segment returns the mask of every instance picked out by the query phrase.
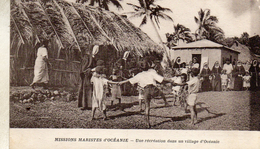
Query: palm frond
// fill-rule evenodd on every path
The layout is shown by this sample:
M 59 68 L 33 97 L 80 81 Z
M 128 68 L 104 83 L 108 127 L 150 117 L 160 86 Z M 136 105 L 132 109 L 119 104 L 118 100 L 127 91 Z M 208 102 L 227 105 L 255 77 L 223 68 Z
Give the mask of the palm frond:
M 119 1 L 117 0 L 110 0 L 111 4 L 112 2 L 114 6 L 115 5 L 118 9 L 123 9 L 123 8 Z
M 139 27 L 140 27 L 145 24 L 147 23 L 147 18 L 148 17 L 144 16 L 141 23 Z

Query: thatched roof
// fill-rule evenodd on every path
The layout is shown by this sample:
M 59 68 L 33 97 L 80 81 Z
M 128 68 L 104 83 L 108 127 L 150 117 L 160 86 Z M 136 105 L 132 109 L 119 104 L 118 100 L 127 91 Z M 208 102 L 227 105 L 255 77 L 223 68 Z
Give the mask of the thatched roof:
M 162 48 L 148 37 L 146 34 L 136 27 L 127 19 L 117 14 L 100 8 L 96 8 L 77 3 L 71 3 L 61 0 L 51 0 L 47 2 L 40 1 L 20 2 L 11 2 L 11 49 L 15 49 L 24 44 L 35 45 L 36 43 L 45 39 L 51 39 L 53 50 L 57 50 L 57 55 L 56 53 L 57 59 L 62 51 L 70 49 L 77 49 L 80 51 L 85 52 L 84 50 L 88 49 L 89 45 L 108 45 L 112 44 L 117 51 L 121 52 L 130 50 L 132 54 L 141 56 L 150 51 L 155 51 L 158 53 L 162 53 Z
M 244 63 L 248 61 L 255 60 L 253 59 L 258 59 L 259 61 L 260 57 L 259 59 L 255 54 L 251 52 L 249 48 L 245 45 L 242 44 L 237 41 L 235 41 L 235 42 L 232 46 L 231 48 L 237 50 L 235 51 L 239 51 L 240 53 L 238 56 L 238 60 Z

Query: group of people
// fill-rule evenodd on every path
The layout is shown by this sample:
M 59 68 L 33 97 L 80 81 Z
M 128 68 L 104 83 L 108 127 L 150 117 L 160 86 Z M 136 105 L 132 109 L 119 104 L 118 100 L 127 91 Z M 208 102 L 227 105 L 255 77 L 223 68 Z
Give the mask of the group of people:
M 78 98 L 78 106 L 83 110 L 91 107 L 92 111 L 91 120 L 93 120 L 95 115 L 96 109 L 102 111 L 104 120 L 107 119 L 105 99 L 109 85 L 111 86 L 111 91 L 112 95 L 111 106 L 116 98 L 121 104 L 121 90 L 120 85 L 128 82 L 133 85 L 138 83 L 139 101 L 141 111 L 142 109 L 142 99 L 145 103 L 145 114 L 148 127 L 151 127 L 149 120 L 150 104 L 151 99 L 159 95 L 162 97 L 166 106 L 168 104 L 162 90 L 158 88 L 157 84 L 171 83 L 173 87 L 173 90 L 182 86 L 187 86 L 188 93 L 185 104 L 185 110 L 189 107 L 191 114 L 191 123 L 195 124 L 197 119 L 196 102 L 197 98 L 196 94 L 200 91 L 207 91 L 214 90 L 212 91 L 231 90 L 241 90 L 244 88 L 250 88 L 252 90 L 258 89 L 260 84 L 260 65 L 256 60 L 252 61 L 252 64 L 249 63 L 244 67 L 240 61 L 238 61 L 235 67 L 231 64 L 229 59 L 226 59 L 226 62 L 222 68 L 217 60 L 212 69 L 209 68 L 207 62 L 204 63 L 200 72 L 200 65 L 195 58 L 188 68 L 185 63 L 180 63 L 180 58 L 178 58 L 175 67 L 179 65 L 178 74 L 171 78 L 164 77 L 156 71 L 154 62 L 148 59 L 145 59 L 139 64 L 140 72 L 128 79 L 122 77 L 116 68 L 114 69 L 110 77 L 106 76 L 106 69 L 102 60 L 97 60 L 95 68 L 90 67 L 93 61 L 90 53 L 85 53 L 82 59 L 82 68 L 80 72 L 81 83 L 80 84 Z M 34 78 L 31 86 L 33 89 L 36 83 L 42 83 L 47 84 L 49 80 L 47 64 L 48 66 L 48 59 L 47 48 L 48 42 L 43 42 L 42 46 L 38 50 L 34 70 Z
M 187 82 L 175 82 L 174 79 L 164 77 L 158 74 L 154 67 L 155 66 L 152 61 L 146 60 L 142 61 L 141 65 L 139 65 L 142 71 L 130 78 L 125 80 L 119 81 L 116 79 L 119 77 L 114 70 L 112 75 L 109 77 L 106 77 L 105 72 L 105 68 L 102 60 L 99 60 L 96 67 L 92 69 L 88 69 L 84 73 L 87 77 L 92 72 L 92 76 L 89 82 L 93 85 L 92 98 L 92 113 L 91 120 L 96 119 L 94 118 L 96 109 L 99 109 L 103 114 L 103 119 L 105 120 L 107 119 L 106 110 L 106 103 L 105 105 L 106 97 L 106 91 L 110 83 L 112 87 L 111 91 L 112 93 L 112 101 L 118 98 L 121 103 L 121 92 L 120 85 L 128 82 L 133 85 L 136 84 L 139 86 L 140 108 L 142 108 L 142 104 L 141 100 L 144 100 L 145 104 L 145 112 L 146 120 L 148 127 L 152 127 L 149 122 L 150 104 L 152 98 L 160 95 L 163 99 L 165 101 L 165 105 L 169 105 L 168 104 L 162 90 L 157 87 L 157 83 L 170 83 L 174 86 L 181 86 L 188 85 L 189 95 L 187 98 L 187 107 L 184 108 L 190 107 L 191 114 L 192 124 L 196 124 L 197 114 L 195 104 L 197 99 L 196 94 L 199 90 L 199 80 L 197 76 L 199 73 L 199 69 L 197 68 L 192 69 L 191 74 L 191 79 Z M 110 78 L 110 80 L 106 79 Z
M 255 90 L 259 89 L 260 77 L 260 64 L 256 61 L 258 60 L 253 60 L 252 62 L 248 61 L 244 64 L 243 65 L 241 61 L 237 61 L 235 65 L 231 64 L 231 60 L 227 58 L 225 63 L 222 68 L 217 60 L 211 70 L 208 65 L 208 62 L 204 62 L 199 75 L 200 81 L 200 91 L 228 91 L 235 90 L 233 91 L 251 90 Z M 174 69 L 180 74 L 185 72 L 188 76 L 191 68 L 200 68 L 200 66 L 195 57 L 192 62 L 189 66 L 190 67 L 180 67 L 185 65 L 186 64 L 182 62 L 180 66 Z M 177 57 L 176 62 L 178 59 Z

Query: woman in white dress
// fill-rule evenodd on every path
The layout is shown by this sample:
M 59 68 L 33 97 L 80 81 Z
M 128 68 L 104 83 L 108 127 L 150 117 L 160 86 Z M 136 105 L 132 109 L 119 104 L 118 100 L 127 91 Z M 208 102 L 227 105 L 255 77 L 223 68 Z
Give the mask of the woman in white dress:
M 41 47 L 38 48 L 37 53 L 37 57 L 35 61 L 34 70 L 34 78 L 32 84 L 29 85 L 34 89 L 36 83 L 43 83 L 45 88 L 49 80 L 48 69 L 47 65 L 48 63 L 48 54 L 47 49 L 48 41 L 43 41 Z

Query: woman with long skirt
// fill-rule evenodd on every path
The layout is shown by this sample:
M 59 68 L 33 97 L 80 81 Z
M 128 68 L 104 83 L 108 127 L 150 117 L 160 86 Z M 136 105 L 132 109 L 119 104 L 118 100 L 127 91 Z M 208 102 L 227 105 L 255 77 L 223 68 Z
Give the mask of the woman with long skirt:
M 243 67 L 241 62 L 239 61 L 237 61 L 237 64 L 234 69 L 232 74 L 234 78 L 234 90 L 237 91 L 242 91 L 243 89 L 243 76 L 245 75 L 245 71 L 244 67 Z
M 250 90 L 253 91 L 257 90 L 259 87 L 259 77 L 260 67 L 259 69 L 257 60 L 253 60 L 252 64 L 249 70 L 249 71 L 251 75 L 250 86 Z
M 203 68 L 201 72 L 202 82 L 201 87 L 202 91 L 209 91 L 211 90 L 211 86 L 212 86 L 210 82 L 211 71 L 208 66 L 208 64 L 206 61 L 203 66 Z
M 212 90 L 215 91 L 221 91 L 221 77 L 220 77 L 222 69 L 220 66 L 218 61 L 216 61 L 212 69 L 212 76 L 213 74 L 212 83 Z

